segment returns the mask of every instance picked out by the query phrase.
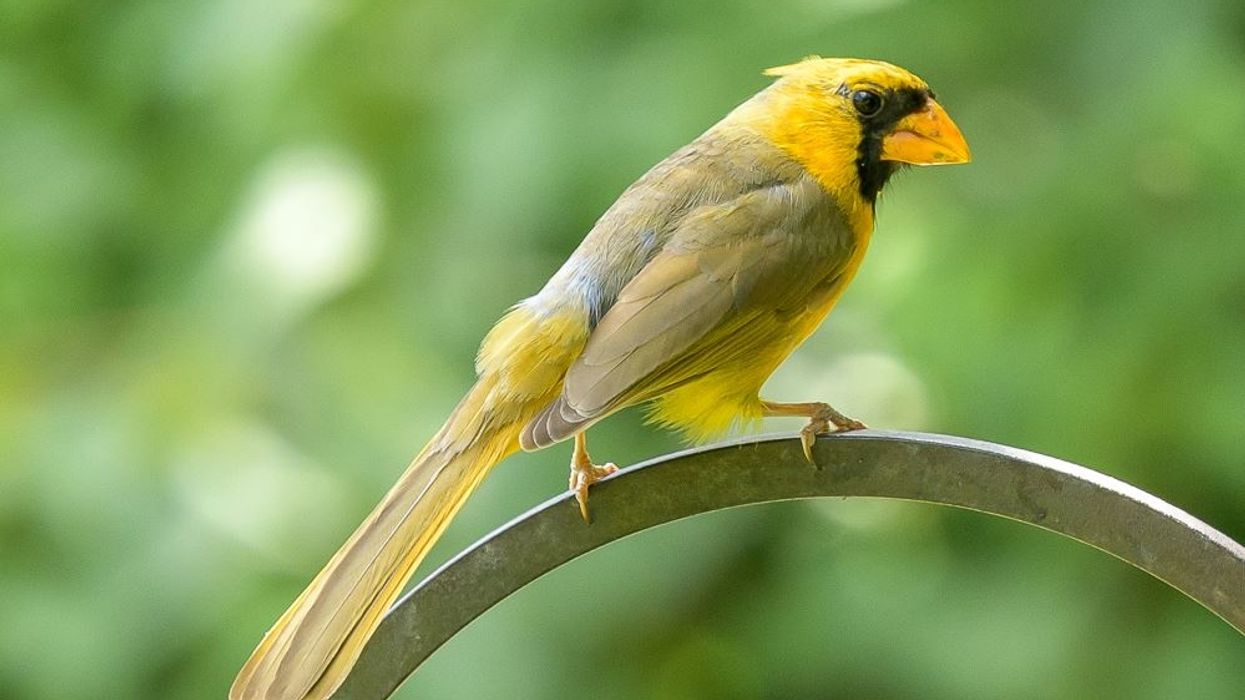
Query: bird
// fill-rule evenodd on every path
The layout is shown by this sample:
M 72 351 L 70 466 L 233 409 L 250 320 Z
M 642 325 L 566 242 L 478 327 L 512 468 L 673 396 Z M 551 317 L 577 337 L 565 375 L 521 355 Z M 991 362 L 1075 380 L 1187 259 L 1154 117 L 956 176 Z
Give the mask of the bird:
M 774 415 L 806 418 L 799 437 L 809 461 L 817 435 L 865 427 L 824 402 L 781 403 L 759 397 L 765 379 L 820 325 L 858 271 L 874 228 L 876 201 L 892 175 L 902 167 L 966 163 L 971 159 L 967 142 L 926 82 L 904 69 L 880 60 L 811 57 L 764 71 L 775 80 L 696 138 L 654 166 L 623 192 L 539 292 L 514 305 L 489 331 L 477 352 L 475 383 L 379 504 L 264 636 L 230 687 L 230 700 L 320 700 L 335 692 L 420 561 L 493 466 L 511 454 L 573 440 L 569 487 L 587 521 L 589 487 L 617 469 L 590 458 L 584 432 L 623 408 L 644 405 L 655 423 L 680 431 L 692 442 L 703 442 L 739 424 Z

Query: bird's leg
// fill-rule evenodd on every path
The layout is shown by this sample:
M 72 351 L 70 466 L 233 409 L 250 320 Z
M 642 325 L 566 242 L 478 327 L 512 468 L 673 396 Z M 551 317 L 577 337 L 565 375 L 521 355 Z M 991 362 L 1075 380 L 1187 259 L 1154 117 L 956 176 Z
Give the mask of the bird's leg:
M 818 435 L 865 429 L 865 424 L 857 420 L 847 417 L 828 404 L 820 402 L 794 403 L 781 403 L 761 400 L 763 415 L 769 417 L 806 417 L 810 420 L 801 431 L 801 440 L 806 458 L 811 463 L 815 463 L 812 454 L 812 448 Z
M 570 466 L 569 489 L 574 492 L 583 518 L 586 522 L 590 522 L 588 507 L 588 489 L 593 484 L 618 470 L 617 466 L 611 463 L 600 466 L 593 464 L 587 451 L 585 432 L 580 432 L 574 436 L 574 448 Z

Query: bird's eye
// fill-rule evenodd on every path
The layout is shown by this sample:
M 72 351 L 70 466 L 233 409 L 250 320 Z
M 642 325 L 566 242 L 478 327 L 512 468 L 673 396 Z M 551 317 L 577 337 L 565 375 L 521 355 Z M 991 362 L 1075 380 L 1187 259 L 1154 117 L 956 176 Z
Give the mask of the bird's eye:
M 852 101 L 854 106 L 858 113 L 865 117 L 872 117 L 879 113 L 883 104 L 882 98 L 876 93 L 871 90 L 857 90 L 852 93 Z

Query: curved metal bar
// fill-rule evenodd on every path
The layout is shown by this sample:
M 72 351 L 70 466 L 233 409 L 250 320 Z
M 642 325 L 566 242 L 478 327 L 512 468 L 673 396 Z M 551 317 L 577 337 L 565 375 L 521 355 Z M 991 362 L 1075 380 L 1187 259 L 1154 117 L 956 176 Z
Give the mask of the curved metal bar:
M 820 469 L 807 465 L 798 440 L 783 436 L 745 440 L 664 456 L 619 472 L 592 488 L 593 524 L 585 525 L 569 492 L 551 500 L 505 524 L 430 575 L 396 604 L 379 627 L 347 681 L 333 697 L 338 700 L 386 698 L 436 649 L 483 612 L 539 576 L 585 553 L 630 534 L 696 514 L 748 504 L 814 497 L 878 497 L 930 502 L 981 511 L 1041 527 L 1101 549 L 1165 581 L 1245 633 L 1245 547 L 1187 513 L 1139 489 L 1084 467 L 1019 449 L 969 439 L 917 433 L 861 431 L 819 439 L 814 454 Z

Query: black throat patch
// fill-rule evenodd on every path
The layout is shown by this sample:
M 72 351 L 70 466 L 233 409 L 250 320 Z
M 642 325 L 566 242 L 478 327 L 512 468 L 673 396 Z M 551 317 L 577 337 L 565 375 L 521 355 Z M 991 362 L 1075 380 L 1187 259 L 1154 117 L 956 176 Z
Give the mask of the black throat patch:
M 882 109 L 872 117 L 859 116 L 862 137 L 858 149 L 856 164 L 861 197 L 874 204 L 878 195 L 888 180 L 903 164 L 881 160 L 882 139 L 900 119 L 923 108 L 932 95 L 928 91 L 913 88 L 879 92 L 884 101 Z

